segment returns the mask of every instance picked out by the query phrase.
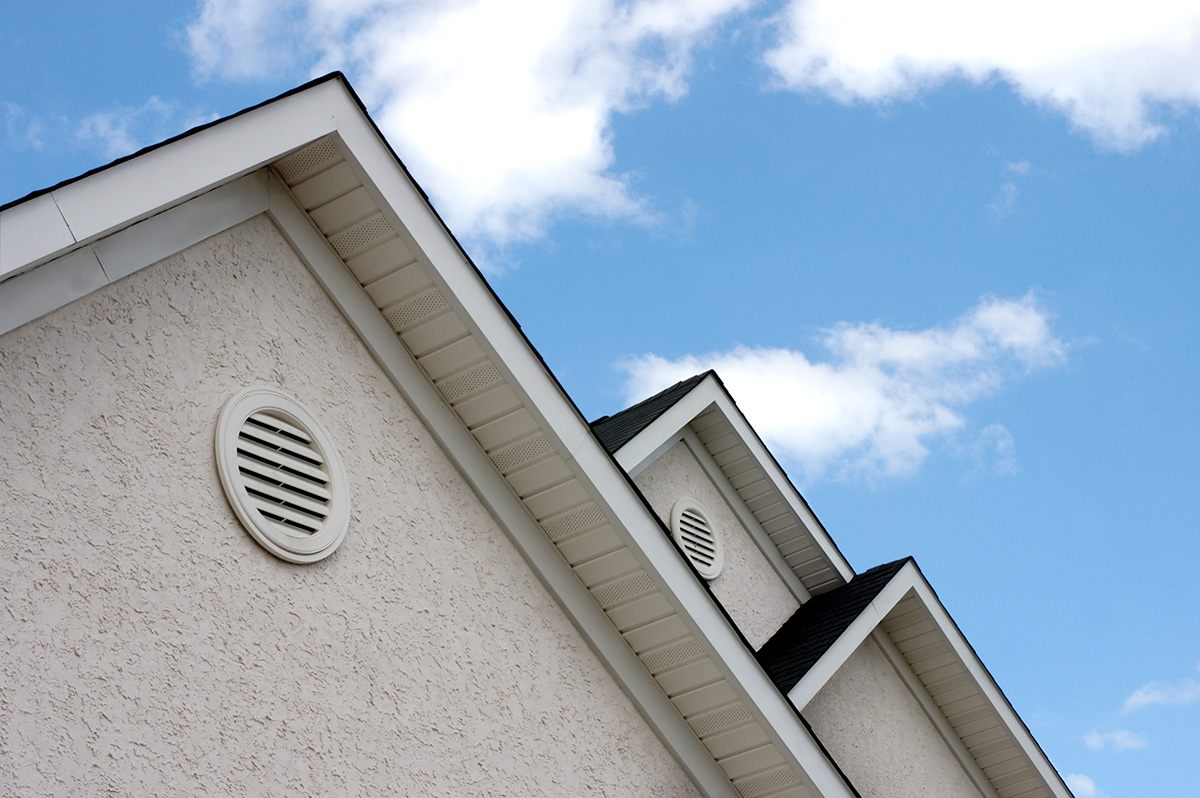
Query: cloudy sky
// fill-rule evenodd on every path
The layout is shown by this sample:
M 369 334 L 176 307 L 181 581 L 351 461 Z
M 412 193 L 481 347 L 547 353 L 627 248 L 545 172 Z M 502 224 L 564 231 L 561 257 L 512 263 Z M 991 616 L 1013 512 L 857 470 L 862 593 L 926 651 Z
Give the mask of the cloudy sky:
M 372 0 L 223 0 L 98 4 L 11 1 L 0 29 L 0 204 L 337 69 L 345 72 L 392 143 L 586 414 L 595 418 L 714 366 L 858 570 L 912 553 L 1078 798 L 1194 794 L 1190 763 L 1200 740 L 1200 629 L 1197 380 L 1200 363 L 1200 3 L 1130 3 L 825 0 L 588 0 L 416 2 Z

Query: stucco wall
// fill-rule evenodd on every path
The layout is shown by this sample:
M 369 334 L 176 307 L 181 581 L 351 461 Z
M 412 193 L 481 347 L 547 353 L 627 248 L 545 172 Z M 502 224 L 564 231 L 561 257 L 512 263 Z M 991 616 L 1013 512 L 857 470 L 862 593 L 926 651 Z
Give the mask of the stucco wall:
M 747 640 L 757 649 L 799 608 L 799 603 L 773 568 L 712 482 L 686 443 L 680 441 L 643 470 L 634 480 L 661 519 L 669 526 L 671 510 L 677 499 L 690 496 L 709 512 L 711 524 L 723 535 L 725 543 L 725 564 L 722 573 L 709 583 L 714 593 Z
M 876 643 L 868 637 L 801 712 L 830 753 L 864 798 L 961 798 L 981 795 Z
M 582 794 L 693 795 L 694 787 L 614 683 L 270 222 L 260 216 L 0 338 L 0 595 L 5 615 L 0 631 L 0 794 L 84 794 Z M 331 433 L 345 461 L 354 508 L 349 536 L 334 557 L 311 566 L 288 565 L 262 550 L 237 523 L 219 487 L 213 460 L 213 428 L 227 397 L 249 384 L 277 385 L 307 405 Z

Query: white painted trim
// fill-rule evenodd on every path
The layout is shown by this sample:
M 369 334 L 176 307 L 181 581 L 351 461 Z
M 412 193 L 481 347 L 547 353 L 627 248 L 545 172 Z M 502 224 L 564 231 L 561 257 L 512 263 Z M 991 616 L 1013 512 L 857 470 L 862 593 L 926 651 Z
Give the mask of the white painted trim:
M 709 375 L 614 454 L 617 462 L 632 475 L 638 473 L 651 461 L 661 455 L 664 446 L 692 421 L 714 404 L 759 464 L 792 511 L 799 519 L 837 573 L 847 582 L 853 577 L 854 572 L 833 543 L 829 535 L 745 420 L 729 395 L 715 378 Z
M 870 635 L 894 670 L 935 728 L 965 773 L 971 780 L 984 798 L 1000 798 L 988 778 L 949 723 L 944 714 L 936 705 L 896 645 L 885 631 L 877 627 Z
M 410 356 L 367 295 L 279 180 L 271 177 L 269 214 L 363 341 L 377 362 L 445 450 L 531 567 L 650 726 L 705 796 L 733 796 L 737 794 L 725 775 L 601 609 L 474 440 Z
M 0 284 L 0 335 L 45 315 L 108 284 L 109 280 L 92 247 L 83 247 L 60 257 L 35 270 L 18 275 Z
M 1071 794 L 1060 777 L 983 664 L 920 572 L 916 571 L 916 578 L 913 587 L 951 647 L 1001 720 L 1009 730 L 1048 788 L 1059 798 L 1071 798 Z
M 1070 798 L 1071 794 L 956 625 L 950 617 L 915 564 L 910 561 L 904 565 L 859 616 L 788 693 L 789 700 L 802 711 L 816 694 L 843 665 L 865 639 L 873 635 L 887 637 L 878 627 L 888 613 L 910 592 L 922 603 L 941 634 L 992 708 L 1037 771 L 1046 786 L 1059 798 Z M 981 777 L 990 790 L 990 782 L 950 727 L 939 709 L 934 706 L 932 712 L 922 704 L 961 762 L 968 774 L 977 784 Z M 934 702 L 913 674 L 912 682 L 904 681 L 919 699 L 922 693 L 929 705 Z M 880 646 L 890 658 L 893 654 L 903 659 L 903 655 L 888 637 L 889 646 Z M 985 797 L 995 794 L 984 790 Z M 940 725 L 935 717 L 943 718 Z
M 787 564 L 778 548 L 747 507 L 720 467 L 691 427 L 685 427 L 680 433 L 678 439 L 686 445 L 723 498 L 777 574 L 781 578 L 801 605 L 810 599 L 811 595 L 795 573 Z
M 909 591 L 917 572 L 912 562 L 907 562 L 893 577 L 801 679 L 788 693 L 788 698 L 802 712 L 816 694 L 845 663 L 853 653 Z
M 90 175 L 28 201 L 0 211 L 0 278 L 49 260 L 78 245 L 88 243 L 258 169 L 284 155 L 337 129 L 338 115 L 330 111 L 342 100 L 344 105 L 350 98 L 341 80 L 332 79 L 274 101 Z M 350 101 L 355 116 L 363 116 L 355 104 Z
M 207 192 L 143 221 L 122 229 L 109 236 L 74 249 L 38 267 L 0 283 L 0 334 L 5 333 L 222 231 L 267 210 L 267 179 L 265 171 L 261 170 Z
M 468 261 L 413 183 L 396 165 L 394 157 L 361 114 L 350 116 L 339 113 L 338 141 L 343 155 L 365 180 L 365 186 L 398 231 L 407 230 L 406 242 L 532 415 L 553 439 L 590 495 L 604 509 L 624 543 L 643 562 L 678 613 L 694 631 L 721 672 L 807 786 L 818 796 L 851 796 L 852 790 L 786 700 L 782 697 L 715 602 L 680 555 L 657 518 L 631 486 L 625 473 L 600 445 L 583 419 L 473 266 Z M 477 489 L 506 525 L 518 522 L 499 512 L 515 498 L 508 487 L 487 489 L 495 469 L 480 460 Z M 538 559 L 544 549 L 546 558 L 562 560 L 541 532 L 539 538 L 519 546 L 537 573 L 553 574 L 556 566 Z M 447 442 L 453 430 L 461 430 L 471 443 L 446 447 L 466 465 L 485 455 L 457 422 L 448 425 Z M 387 327 L 373 305 L 370 312 L 343 310 L 353 323 Z M 345 297 L 330 291 L 339 306 Z M 436 393 L 428 403 L 441 405 Z M 606 635 L 598 628 L 586 634 Z M 518 515 L 529 518 L 523 505 Z M 556 584 L 551 593 L 567 588 Z
M 259 170 L 235 181 L 218 187 L 170 209 L 99 240 L 92 244 L 109 279 L 113 282 L 174 254 L 215 234 L 267 210 L 267 171 Z

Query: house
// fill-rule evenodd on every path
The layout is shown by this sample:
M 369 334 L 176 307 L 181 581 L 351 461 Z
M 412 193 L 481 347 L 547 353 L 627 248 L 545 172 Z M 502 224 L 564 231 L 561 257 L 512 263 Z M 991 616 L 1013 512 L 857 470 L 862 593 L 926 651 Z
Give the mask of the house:
M 342 76 L 335 74 L 0 209 L 0 499 L 5 509 L 0 559 L 3 653 L 0 659 L 3 794 L 428 794 L 802 796 L 1069 796 L 1069 791 L 910 559 L 855 573 L 713 373 L 698 375 L 614 416 L 587 423 L 397 159 Z

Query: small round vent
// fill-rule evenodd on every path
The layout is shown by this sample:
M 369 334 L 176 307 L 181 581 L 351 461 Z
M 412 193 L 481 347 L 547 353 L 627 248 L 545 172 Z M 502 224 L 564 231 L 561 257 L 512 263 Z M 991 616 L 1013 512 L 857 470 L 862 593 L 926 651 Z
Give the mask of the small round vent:
M 341 462 L 331 440 L 307 410 L 295 400 L 271 388 L 257 387 L 243 390 L 229 400 L 219 418 L 215 438 L 218 473 L 227 497 L 239 519 L 258 543 L 279 558 L 296 563 L 310 563 L 331 555 L 345 537 L 349 522 L 349 499 Z
M 673 537 L 688 559 L 703 578 L 710 580 L 716 578 L 721 572 L 724 562 L 723 539 L 711 525 L 706 511 L 692 499 L 685 498 L 679 500 L 672 509 L 671 529 Z

